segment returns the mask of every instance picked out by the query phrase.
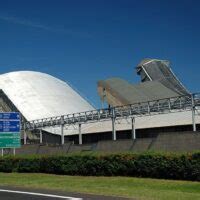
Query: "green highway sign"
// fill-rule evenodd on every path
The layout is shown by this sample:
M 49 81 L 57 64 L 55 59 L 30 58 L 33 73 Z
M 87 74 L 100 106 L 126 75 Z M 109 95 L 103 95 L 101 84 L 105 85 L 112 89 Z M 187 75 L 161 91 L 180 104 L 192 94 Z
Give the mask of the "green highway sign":
M 17 148 L 21 147 L 20 129 L 20 113 L 18 112 L 7 112 L 3 113 L 0 113 L 0 148 Z
M 0 135 L 0 148 L 19 148 L 21 145 L 20 134 L 18 131 L 17 133 L 15 132 L 11 133 L 13 132 L 1 132 Z

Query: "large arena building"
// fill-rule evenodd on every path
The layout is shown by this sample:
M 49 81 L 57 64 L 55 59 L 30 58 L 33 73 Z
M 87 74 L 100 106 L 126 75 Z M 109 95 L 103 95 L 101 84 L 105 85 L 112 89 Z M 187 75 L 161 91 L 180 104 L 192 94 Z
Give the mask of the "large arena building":
M 70 141 L 76 144 L 81 144 L 94 143 L 103 140 L 134 139 L 139 138 L 155 138 L 159 133 L 172 132 L 177 132 L 199 130 L 200 118 L 197 111 L 191 109 L 187 109 L 187 101 L 192 100 L 193 95 L 185 88 L 172 71 L 168 61 L 153 59 L 144 59 L 136 68 L 136 72 L 141 78 L 141 82 L 137 84 L 128 83 L 127 81 L 119 78 L 110 78 L 106 80 L 98 81 L 98 92 L 103 104 L 107 103 L 106 108 L 102 110 L 97 110 L 84 98 L 68 84 L 50 75 L 38 72 L 26 71 L 13 72 L 0 75 L 0 108 L 1 112 L 10 111 L 20 111 L 22 118 L 22 126 L 27 124 L 32 126 L 22 127 L 22 140 L 25 144 L 28 143 L 40 142 L 45 143 L 63 144 Z M 134 105 L 140 112 L 124 116 L 117 118 L 113 121 L 113 115 L 104 119 L 97 117 L 96 120 L 87 120 L 93 117 L 93 112 L 100 116 L 105 110 L 109 116 L 113 109 L 125 105 Z M 85 120 L 76 122 L 77 116 L 82 120 L 85 114 Z M 144 107 L 150 110 L 141 112 Z M 63 119 L 65 123 L 56 122 Z M 166 103 L 171 107 L 166 109 Z M 89 111 L 94 111 L 88 116 Z M 69 119 L 75 120 L 68 123 Z M 64 116 L 73 116 L 69 117 L 64 118 Z
M 21 113 L 22 119 L 22 123 L 28 121 L 32 121 L 37 119 L 41 119 L 64 115 L 73 113 L 82 112 L 95 109 L 92 105 L 77 92 L 68 84 L 50 75 L 38 72 L 28 71 L 21 71 L 17 72 L 12 72 L 0 75 L 0 95 L 0 111 L 5 112 L 16 111 Z M 46 127 L 44 131 L 55 134 L 60 135 L 60 130 L 55 127 Z M 37 131 L 33 130 L 36 134 L 28 132 L 27 137 L 34 139 L 37 139 Z
M 115 106 L 124 105 L 145 102 L 150 101 L 154 101 L 159 99 L 163 99 L 175 97 L 183 95 L 189 95 L 190 93 L 183 85 L 178 79 L 172 71 L 169 65 L 169 62 L 164 60 L 148 59 L 144 59 L 136 68 L 137 73 L 141 78 L 141 83 L 137 84 L 131 84 L 126 81 L 119 78 L 112 78 L 98 82 L 98 88 L 99 94 L 102 100 L 103 101 L 107 101 L 108 105 Z

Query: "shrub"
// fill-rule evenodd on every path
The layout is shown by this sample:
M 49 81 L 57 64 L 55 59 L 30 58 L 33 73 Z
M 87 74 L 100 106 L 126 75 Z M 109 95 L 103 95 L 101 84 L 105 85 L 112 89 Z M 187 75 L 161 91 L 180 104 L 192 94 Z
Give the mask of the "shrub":
M 12 157 L 5 157 L 0 159 L 0 172 L 25 172 L 61 174 L 68 175 L 98 176 L 124 176 L 147 177 L 156 178 L 189 180 L 200 181 L 200 153 L 196 152 L 198 153 L 188 154 L 153 153 L 137 154 L 132 153 L 120 154 L 107 154 L 103 155 L 99 154 L 72 154 L 52 156 L 44 156 Z

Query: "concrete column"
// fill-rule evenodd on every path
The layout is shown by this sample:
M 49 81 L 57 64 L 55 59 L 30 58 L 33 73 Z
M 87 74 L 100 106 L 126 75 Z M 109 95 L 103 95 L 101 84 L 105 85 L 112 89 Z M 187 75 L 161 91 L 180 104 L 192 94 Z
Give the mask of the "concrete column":
M 168 106 L 170 112 L 171 110 L 171 102 L 169 98 L 168 100 Z
M 42 129 L 40 129 L 40 145 L 43 141 L 42 134 Z
M 24 136 L 23 134 L 24 140 L 24 145 L 27 144 L 27 139 L 26 130 L 26 126 L 24 122 L 24 131 L 23 129 Z
M 150 113 L 150 104 L 149 101 L 147 106 L 149 107 L 147 107 L 148 113 L 149 115 Z
M 26 130 L 24 130 L 24 145 L 28 144 L 27 143 L 27 137 Z
M 79 145 L 82 145 L 82 135 L 81 128 L 81 124 L 78 124 L 79 128 Z
M 115 111 L 113 107 L 112 110 L 112 138 L 114 141 L 118 138 L 116 138 L 116 133 L 115 120 Z
M 132 129 L 132 133 L 131 131 L 132 135 L 132 139 L 135 140 L 136 139 L 136 135 L 135 124 L 135 118 L 133 116 L 131 119 Z
M 196 125 L 195 114 L 195 107 L 194 96 L 192 93 L 191 97 L 192 105 L 192 120 L 193 130 L 195 133 L 196 129 Z
M 65 143 L 64 138 L 64 116 L 61 116 L 61 126 L 60 124 L 61 132 L 61 144 L 64 145 L 64 141 Z

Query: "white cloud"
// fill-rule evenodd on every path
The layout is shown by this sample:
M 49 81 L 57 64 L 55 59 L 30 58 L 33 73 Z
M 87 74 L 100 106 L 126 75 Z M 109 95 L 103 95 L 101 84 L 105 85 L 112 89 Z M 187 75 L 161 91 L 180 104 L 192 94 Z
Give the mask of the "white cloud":
M 10 16 L 6 16 L 0 15 L 0 20 L 5 21 L 7 22 L 16 24 L 25 26 L 39 29 L 52 32 L 56 32 L 64 34 L 67 34 L 75 36 L 83 37 L 87 37 L 87 38 L 91 37 L 91 35 L 85 32 L 80 31 L 76 31 L 69 29 L 63 29 L 52 27 L 39 23 L 34 22 L 29 20 L 24 19 Z

